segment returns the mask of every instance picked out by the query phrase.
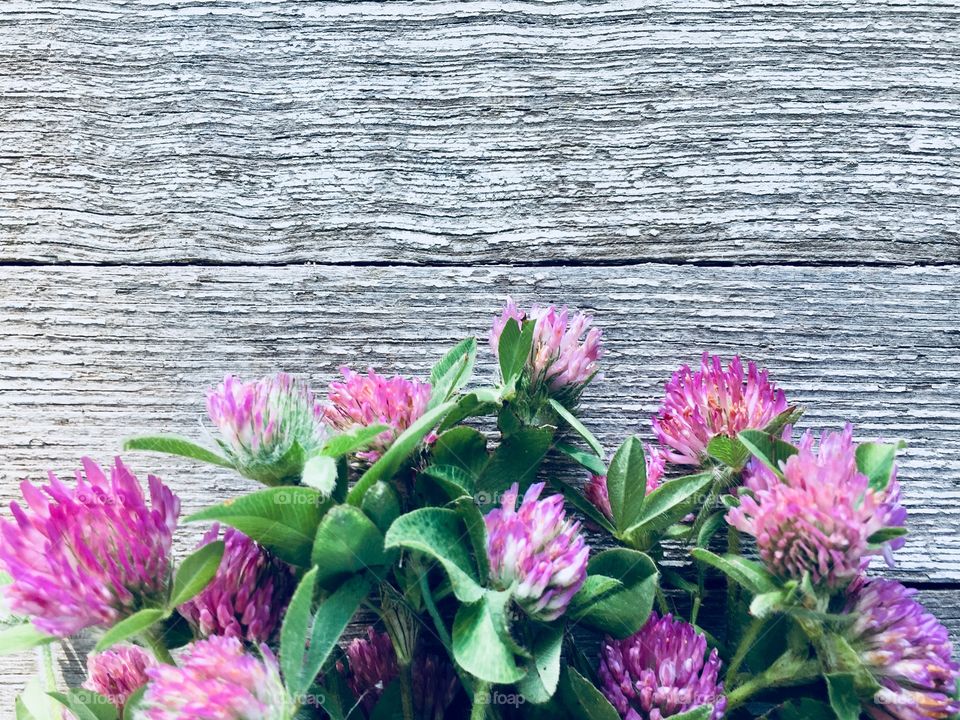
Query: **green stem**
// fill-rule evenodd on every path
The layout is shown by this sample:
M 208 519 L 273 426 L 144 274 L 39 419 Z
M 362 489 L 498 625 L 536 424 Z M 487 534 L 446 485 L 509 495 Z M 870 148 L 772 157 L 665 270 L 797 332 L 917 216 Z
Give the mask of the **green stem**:
M 43 688 L 47 693 L 58 690 L 56 679 L 53 650 L 49 643 L 36 648 L 38 663 L 38 672 L 43 682 Z M 43 712 L 37 717 L 42 717 L 42 720 L 60 720 L 62 713 L 60 704 L 47 695 L 43 695 L 38 701 L 37 706 L 38 714 L 41 709 L 40 703 L 41 699 L 43 703 Z
M 727 713 L 745 703 L 756 694 L 767 689 L 800 685 L 810 682 L 820 675 L 820 664 L 815 660 L 799 660 L 789 652 L 779 659 L 766 671 L 752 678 L 727 694 Z
M 670 614 L 671 611 L 667 602 L 666 596 L 664 594 L 662 590 L 658 585 L 656 589 L 656 597 L 658 605 L 663 615 Z
M 157 660 L 162 663 L 175 666 L 176 664 L 166 645 L 155 633 L 149 631 L 142 634 L 141 637 L 144 643 L 152 652 Z
M 717 467 L 713 471 L 714 479 L 706 498 L 694 521 L 689 537 L 689 542 L 696 542 L 700 532 L 722 492 L 729 487 L 738 476 L 738 472 L 734 469 Z
M 696 563 L 697 569 L 697 592 L 693 599 L 691 614 L 691 624 L 696 625 L 705 591 L 705 575 L 702 563 Z
M 470 720 L 485 720 L 487 713 L 487 709 L 490 703 L 490 691 L 492 686 L 489 682 L 480 680 L 475 689 L 473 704 L 470 717 Z
M 426 574 L 421 574 L 419 580 L 422 596 L 427 610 L 433 621 L 440 640 L 450 655 L 451 649 L 451 639 L 449 633 L 437 608 L 430 589 Z
M 460 669 L 453 655 L 451 637 L 439 612 L 430 589 L 426 574 L 422 573 L 419 580 L 423 600 L 429 615 L 432 619 L 439 639 L 444 646 L 461 682 L 469 697 L 473 698 L 474 690 L 472 677 Z
M 412 676 L 412 672 L 410 663 L 400 667 L 400 682 L 402 707 L 404 720 L 415 720 L 415 715 L 413 701 Z
M 701 599 L 699 595 L 694 597 L 691 613 L 691 624 L 696 625 L 699 612 L 701 604 Z
M 47 692 L 56 690 L 56 677 L 54 667 L 53 651 L 50 644 L 45 644 L 40 649 L 40 655 L 44 678 Z
M 381 603 L 380 615 L 393 645 L 399 669 L 399 676 L 401 695 L 401 705 L 404 720 L 415 720 L 413 696 L 412 662 L 419 633 L 419 624 L 423 622 L 410 607 L 405 597 L 386 584 L 381 587 Z
M 736 630 L 735 625 L 736 610 L 739 597 L 739 588 L 736 582 L 728 576 L 726 579 L 726 607 L 727 629 L 726 641 L 728 644 Z M 727 541 L 727 551 L 732 555 L 740 555 L 740 535 L 736 528 L 732 526 L 728 526 Z
M 732 682 L 735 678 L 736 674 L 747 655 L 756 642 L 762 629 L 766 622 L 766 618 L 754 618 L 748 627 L 728 667 L 725 682 L 728 687 L 732 687 Z

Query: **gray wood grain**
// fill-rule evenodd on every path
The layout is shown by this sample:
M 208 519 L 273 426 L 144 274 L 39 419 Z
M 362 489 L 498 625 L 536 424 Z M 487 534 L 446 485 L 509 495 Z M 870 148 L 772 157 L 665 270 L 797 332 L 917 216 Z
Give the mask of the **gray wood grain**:
M 814 427 L 857 419 L 860 438 L 903 437 L 910 443 L 901 472 L 913 533 L 891 575 L 923 586 L 923 599 L 960 635 L 960 84 L 960 7 L 952 0 L 625 2 L 393 2 L 7 0 L 0 13 L 0 501 L 15 497 L 17 478 L 72 470 L 83 452 L 107 462 L 125 435 L 161 430 L 199 436 L 203 389 L 227 372 L 255 375 L 288 368 L 322 387 L 343 363 L 423 375 L 444 348 L 469 333 L 483 334 L 503 295 L 572 303 L 594 311 L 607 336 L 606 378 L 585 396 L 584 417 L 609 449 L 629 431 L 647 435 L 663 381 L 680 361 L 695 362 L 700 349 L 751 356 L 768 365 Z M 186 511 L 254 487 L 226 473 L 156 456 L 128 457 L 138 472 L 157 471 L 182 495 Z M 12 717 L 13 695 L 34 670 L 29 656 L 0 659 L 0 717 Z M 493 374 L 489 354 L 481 353 L 480 380 Z M 191 528 L 178 539 L 182 553 L 196 536 Z M 497 264 L 545 265 L 526 271 Z
M 321 389 L 343 364 L 423 376 L 447 347 L 470 333 L 483 337 L 504 295 L 567 302 L 593 312 L 606 337 L 605 377 L 586 394 L 582 415 L 609 449 L 632 431 L 649 438 L 649 418 L 659 402 L 662 384 L 681 361 L 697 362 L 700 350 L 743 354 L 764 363 L 793 399 L 808 408 L 805 425 L 834 427 L 853 419 L 862 438 L 904 438 L 910 443 L 901 472 L 915 536 L 899 557 L 902 576 L 930 582 L 960 581 L 960 368 L 957 364 L 960 268 L 923 269 L 679 268 L 648 264 L 637 268 L 523 270 L 506 268 L 374 268 L 345 270 L 335 267 L 52 269 L 0 268 L 0 412 L 11 420 L 0 438 L 2 498 L 12 496 L 17 477 L 72 469 L 83 451 L 107 459 L 127 434 L 162 431 L 198 435 L 203 414 L 203 391 L 229 371 L 250 377 L 283 368 L 304 375 Z M 165 471 L 190 512 L 214 494 L 250 488 L 249 483 L 212 469 L 183 466 L 164 458 L 139 455 L 135 465 Z M 492 378 L 491 357 L 485 346 L 479 363 L 479 380 Z
M 681 268 L 655 264 L 626 268 L 364 268 L 316 267 L 118 268 L 0 268 L 0 456 L 0 498 L 14 498 L 19 477 L 42 479 L 47 468 L 68 474 L 84 452 L 107 462 L 126 435 L 159 431 L 201 436 L 203 389 L 230 371 L 250 377 L 283 368 L 303 375 L 321 388 L 342 364 L 424 376 L 444 348 L 470 333 L 485 336 L 490 318 L 508 292 L 522 300 L 565 301 L 594 312 L 606 338 L 605 376 L 584 398 L 584 418 L 608 449 L 631 431 L 649 437 L 649 417 L 658 402 L 662 383 L 680 361 L 696 361 L 700 349 L 728 354 L 738 351 L 767 365 L 792 398 L 808 407 L 807 424 L 816 427 L 856 419 L 860 437 L 904 437 L 910 443 L 900 472 L 913 533 L 892 576 L 925 583 L 925 598 L 957 635 L 960 624 L 960 422 L 960 368 L 957 364 L 960 268 Z M 254 489 L 253 484 L 224 472 L 160 456 L 128 455 L 138 473 L 157 472 L 183 497 L 186 514 L 211 501 Z M 0 660 L 0 716 L 5 717 L 34 662 L 30 656 Z M 492 377 L 491 355 L 482 346 L 477 381 Z M 180 553 L 191 545 L 197 531 L 190 528 L 178 540 Z
M 714 2 L 412 2 L 364 3 L 213 0 L 137 3 L 124 0 L 7 0 L 0 15 L 0 260 L 34 262 L 496 262 L 688 260 L 755 262 L 950 262 L 960 257 L 960 8 L 954 0 Z

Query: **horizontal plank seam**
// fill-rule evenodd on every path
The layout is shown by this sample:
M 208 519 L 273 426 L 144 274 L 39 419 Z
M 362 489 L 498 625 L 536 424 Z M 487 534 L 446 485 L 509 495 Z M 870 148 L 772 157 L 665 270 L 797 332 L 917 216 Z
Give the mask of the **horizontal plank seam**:
M 540 261 L 457 261 L 433 260 L 420 262 L 408 261 L 336 261 L 326 260 L 291 262 L 265 260 L 261 262 L 194 259 L 179 261 L 105 261 L 51 262 L 36 260 L 0 260 L 0 267 L 57 268 L 107 267 L 126 268 L 142 267 L 157 268 L 220 267 L 243 268 L 266 267 L 274 268 L 324 266 L 352 268 L 389 268 L 393 267 L 438 268 L 486 267 L 493 268 L 571 268 L 638 267 L 646 265 L 660 265 L 684 267 L 723 268 L 775 267 L 798 268 L 894 268 L 907 267 L 960 268 L 960 259 L 939 261 L 829 260 L 817 261 L 762 259 L 747 261 L 696 260 L 663 258 L 603 259 L 590 260 L 568 259 L 555 259 Z
M 940 582 L 936 581 L 908 579 L 888 576 L 888 579 L 895 579 L 902 583 L 906 587 L 920 591 L 929 591 L 944 592 L 960 590 L 960 581 L 953 580 Z M 704 586 L 707 591 L 717 591 L 725 588 L 725 583 L 719 578 L 709 577 L 704 582 Z M 879 575 L 871 575 L 871 577 L 879 577 Z
M 960 590 L 960 582 L 952 581 L 941 582 L 931 581 L 926 581 L 906 580 L 900 580 L 905 586 L 922 591 L 939 591 Z

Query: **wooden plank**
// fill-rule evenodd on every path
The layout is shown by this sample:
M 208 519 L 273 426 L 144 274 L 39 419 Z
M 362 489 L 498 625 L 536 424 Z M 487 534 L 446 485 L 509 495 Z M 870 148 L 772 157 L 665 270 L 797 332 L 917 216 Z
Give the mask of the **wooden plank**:
M 586 394 L 582 417 L 609 449 L 631 431 L 649 437 L 649 418 L 659 402 L 662 384 L 681 361 L 696 361 L 704 348 L 727 355 L 737 351 L 765 363 L 793 399 L 808 407 L 808 425 L 835 427 L 847 419 L 856 420 L 860 437 L 902 437 L 911 443 L 900 471 L 916 535 L 901 554 L 902 576 L 932 582 L 960 581 L 960 420 L 957 365 L 960 269 L 675 268 L 650 264 L 633 268 L 577 269 L 449 268 L 445 269 L 296 267 L 276 268 L 0 268 L 0 401 L 7 426 L 0 437 L 3 458 L 2 497 L 14 494 L 16 477 L 72 469 L 82 451 L 105 459 L 127 434 L 162 431 L 199 435 L 204 389 L 229 371 L 251 376 L 283 368 L 305 375 L 319 388 L 334 377 L 341 364 L 423 375 L 449 345 L 470 333 L 484 335 L 503 295 L 567 302 L 593 311 L 606 336 L 605 377 Z M 136 465 L 165 471 L 191 511 L 219 492 L 235 492 L 250 486 L 223 473 L 138 455 Z M 485 347 L 479 362 L 479 381 L 492 376 L 491 356 Z
M 605 376 L 585 396 L 582 417 L 609 449 L 630 431 L 649 437 L 649 417 L 657 405 L 663 382 L 681 361 L 695 361 L 703 348 L 727 355 L 739 351 L 766 364 L 791 397 L 807 406 L 809 425 L 835 427 L 847 418 L 857 420 L 860 437 L 902 437 L 910 442 L 900 473 L 913 533 L 892 575 L 928 586 L 925 598 L 957 635 L 960 628 L 957 585 L 960 581 L 960 369 L 957 365 L 960 268 L 681 268 L 654 264 L 620 268 L 345 268 L 327 266 L 140 268 L 0 268 L 0 455 L 0 500 L 16 496 L 16 481 L 25 475 L 40 480 L 47 468 L 69 474 L 83 452 L 107 462 L 125 436 L 159 430 L 201 437 L 202 390 L 231 370 L 249 377 L 283 368 L 307 376 L 317 388 L 332 379 L 341 364 L 423 375 L 447 346 L 471 333 L 483 336 L 504 295 L 511 293 L 521 300 L 565 301 L 593 312 L 606 335 Z M 215 499 L 251 490 L 252 484 L 223 472 L 157 456 L 128 455 L 138 473 L 157 472 L 182 496 L 186 514 Z M 32 660 L 28 657 L 0 661 L 0 707 L 8 707 Z M 482 347 L 477 382 L 492 377 L 491 355 Z M 182 553 L 196 537 L 194 530 L 182 534 L 177 548 Z
M 214 3 L 130 3 L 119 0 L 8 0 L 0 16 L 4 71 L 0 76 L 0 260 L 32 262 L 452 262 L 642 261 L 942 263 L 960 258 L 960 35 L 960 7 L 951 0 L 866 0 L 860 2 L 793 0 L 746 4 L 724 0 L 522 3 L 504 1 L 351 3 L 218 0 Z
M 918 593 L 918 600 L 934 613 L 951 631 L 951 639 L 955 648 L 960 646 L 960 591 L 954 590 L 945 591 L 924 589 Z

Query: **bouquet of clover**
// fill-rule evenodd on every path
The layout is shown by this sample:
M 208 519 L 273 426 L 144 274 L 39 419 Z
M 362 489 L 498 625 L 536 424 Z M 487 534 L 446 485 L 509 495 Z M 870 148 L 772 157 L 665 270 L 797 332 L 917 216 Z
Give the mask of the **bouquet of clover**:
M 195 551 L 176 565 L 170 548 L 180 517 L 179 499 L 155 476 L 148 479 L 149 498 L 119 458 L 108 471 L 85 459 L 74 483 L 22 484 L 23 503 L 13 502 L 0 547 L 9 617 L 0 637 L 4 654 L 39 647 L 49 670 L 17 699 L 17 719 L 140 720 L 476 719 L 713 720 L 720 718 L 921 720 L 958 717 L 958 668 L 946 630 L 901 584 L 867 574 L 875 555 L 891 562 L 906 532 L 896 475 L 897 445 L 854 441 L 852 428 L 794 435 L 800 412 L 756 365 L 705 356 L 698 371 L 683 367 L 670 379 L 647 446 L 631 436 L 610 457 L 576 415 L 581 393 L 598 374 L 602 335 L 585 315 L 549 307 L 522 312 L 510 301 L 489 334 L 500 372 L 495 387 L 470 387 L 477 339 L 461 341 L 435 365 L 427 382 L 345 371 L 322 401 L 302 382 L 283 374 L 249 383 L 229 377 L 208 395 L 209 418 L 220 434 L 215 450 L 169 435 L 129 439 L 125 450 L 164 452 L 231 469 L 266 486 L 184 518 L 212 524 Z M 82 687 L 58 691 L 50 666 L 50 642 L 92 630 L 95 643 Z

